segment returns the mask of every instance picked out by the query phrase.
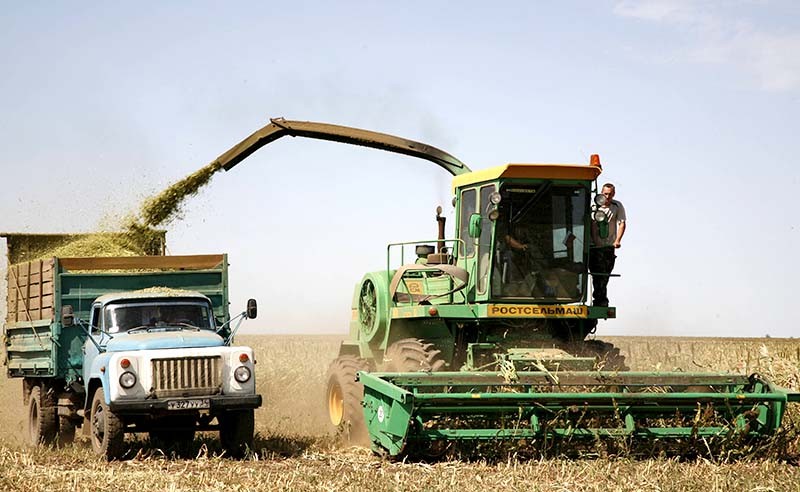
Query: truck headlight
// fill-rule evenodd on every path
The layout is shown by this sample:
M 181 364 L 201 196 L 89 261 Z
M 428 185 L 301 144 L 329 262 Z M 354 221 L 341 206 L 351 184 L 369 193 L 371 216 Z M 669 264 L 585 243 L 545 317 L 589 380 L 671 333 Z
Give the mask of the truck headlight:
M 124 388 L 129 389 L 135 385 L 137 381 L 136 375 L 132 372 L 126 371 L 121 374 L 119 380 L 120 385 Z
M 251 372 L 249 368 L 244 366 L 239 366 L 241 367 L 236 368 L 234 372 L 234 379 L 240 383 L 244 383 L 248 381 L 251 377 Z

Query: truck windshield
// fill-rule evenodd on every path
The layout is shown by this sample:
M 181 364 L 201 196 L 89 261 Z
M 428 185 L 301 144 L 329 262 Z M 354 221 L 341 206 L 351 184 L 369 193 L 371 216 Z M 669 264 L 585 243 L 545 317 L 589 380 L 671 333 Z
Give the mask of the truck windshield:
M 199 301 L 179 300 L 160 300 L 150 302 L 122 303 L 110 304 L 105 307 L 104 316 L 104 322 L 106 330 L 111 333 L 125 332 L 134 328 L 151 327 L 194 327 L 202 329 L 213 329 L 213 319 L 209 306 L 205 303 Z
M 492 295 L 496 298 L 526 298 L 548 302 L 577 302 L 583 298 L 583 287 L 586 274 L 585 239 L 585 219 L 588 213 L 588 193 L 584 187 L 575 185 L 567 186 L 546 182 L 535 185 L 522 185 L 508 184 L 501 188 L 500 215 L 496 223 L 496 250 L 492 276 Z

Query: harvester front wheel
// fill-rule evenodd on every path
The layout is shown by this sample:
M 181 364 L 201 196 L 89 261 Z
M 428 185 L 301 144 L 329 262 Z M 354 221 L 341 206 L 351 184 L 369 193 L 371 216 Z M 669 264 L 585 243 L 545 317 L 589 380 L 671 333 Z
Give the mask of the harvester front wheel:
M 42 388 L 42 386 L 37 385 L 32 387 L 29 397 L 28 413 L 29 435 L 30 441 L 33 445 L 44 444 L 50 444 L 55 442 L 58 432 L 57 409 L 53 401 L 52 395 Z
M 368 433 L 361 404 L 364 394 L 363 385 L 355 380 L 358 371 L 366 371 L 370 369 L 368 361 L 352 355 L 343 355 L 331 362 L 327 375 L 326 401 L 330 420 L 336 431 L 346 443 L 364 446 L 369 444 Z
M 432 343 L 427 343 L 423 340 L 414 338 L 400 339 L 389 346 L 384 355 L 383 364 L 381 370 L 384 372 L 402 372 L 439 371 L 443 369 L 445 365 L 445 361 L 441 358 L 441 351 L 435 348 Z

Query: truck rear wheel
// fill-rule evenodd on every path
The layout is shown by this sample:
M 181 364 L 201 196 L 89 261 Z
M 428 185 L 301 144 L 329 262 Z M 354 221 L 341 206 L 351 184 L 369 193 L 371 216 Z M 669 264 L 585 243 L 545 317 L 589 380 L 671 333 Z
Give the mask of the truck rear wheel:
M 329 367 L 327 374 L 326 401 L 330 422 L 345 443 L 364 446 L 369 444 L 368 434 L 361 403 L 363 399 L 363 385 L 355 380 L 358 371 L 365 371 L 370 369 L 369 364 L 366 360 L 352 355 L 342 355 L 333 361 Z
M 57 409 L 53 401 L 52 395 L 47 392 L 42 390 L 42 386 L 37 385 L 32 387 L 29 397 L 28 412 L 28 419 L 29 437 L 30 441 L 33 445 L 54 443 L 58 434 L 58 430 Z
M 91 405 L 90 424 L 91 443 L 94 451 L 110 460 L 121 457 L 124 452 L 124 426 L 122 422 L 109 408 L 106 402 L 103 388 L 99 387 L 95 392 Z
M 441 351 L 434 348 L 433 344 L 424 342 L 424 340 L 412 338 L 407 338 L 396 341 L 388 347 L 384 355 L 383 364 L 381 370 L 384 372 L 408 372 L 431 371 L 439 371 L 443 369 L 446 363 L 440 356 Z
M 244 456 L 248 448 L 252 448 L 254 436 L 254 409 L 246 409 L 248 410 L 228 411 L 222 414 L 217 417 L 219 424 L 221 445 L 226 452 L 232 457 L 240 458 Z

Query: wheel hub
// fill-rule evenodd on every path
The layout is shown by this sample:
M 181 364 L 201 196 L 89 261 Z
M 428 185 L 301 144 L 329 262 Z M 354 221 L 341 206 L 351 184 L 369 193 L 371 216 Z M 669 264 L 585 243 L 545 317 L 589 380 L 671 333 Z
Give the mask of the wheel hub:
M 337 384 L 331 386 L 328 396 L 329 417 L 333 425 L 337 426 L 342 423 L 344 414 L 344 400 L 341 387 Z

